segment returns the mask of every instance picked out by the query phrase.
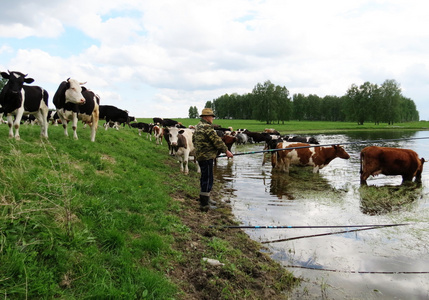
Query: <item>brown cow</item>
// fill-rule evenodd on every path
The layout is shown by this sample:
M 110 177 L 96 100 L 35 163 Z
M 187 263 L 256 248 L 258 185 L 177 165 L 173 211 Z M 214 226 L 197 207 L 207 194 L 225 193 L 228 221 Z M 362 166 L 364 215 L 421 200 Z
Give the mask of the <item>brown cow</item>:
M 424 158 L 419 159 L 418 155 L 415 151 L 408 149 L 391 148 L 387 147 L 370 146 L 365 148 L 361 151 L 361 164 L 360 175 L 361 184 L 365 184 L 369 176 L 374 176 L 379 174 L 390 175 L 402 175 L 402 182 L 407 181 L 412 181 L 413 177 L 415 177 L 415 182 L 421 182 L 421 175 L 423 170 Z
M 304 148 L 287 150 L 283 150 L 275 151 L 278 153 L 272 156 L 272 162 L 273 170 L 278 169 L 286 173 L 289 173 L 289 165 L 313 166 L 313 173 L 317 173 L 324 167 L 337 157 L 345 159 L 349 159 L 350 157 L 348 153 L 339 145 L 334 145 L 332 146 L 321 146 Z M 291 147 L 303 147 L 310 146 L 310 144 L 304 143 L 290 143 L 285 142 L 281 143 L 278 143 L 276 149 L 279 149 Z

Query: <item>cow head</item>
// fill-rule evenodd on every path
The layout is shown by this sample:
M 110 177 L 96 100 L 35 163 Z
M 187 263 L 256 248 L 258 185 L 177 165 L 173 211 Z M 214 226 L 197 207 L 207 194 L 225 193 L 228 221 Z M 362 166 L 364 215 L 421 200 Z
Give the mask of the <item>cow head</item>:
M 167 128 L 168 132 L 168 138 L 172 146 L 177 146 L 179 142 L 179 135 L 183 134 L 184 132 L 184 130 L 182 129 L 180 129 L 174 126 Z
M 85 104 L 85 99 L 83 95 L 82 96 L 82 91 L 86 88 L 82 88 L 81 85 L 85 84 L 87 82 L 81 83 L 80 84 L 77 80 L 68 78 L 66 82 L 65 100 L 66 104 L 68 102 L 81 105 Z
M 10 72 L 8 69 L 8 73 L 4 72 L 1 72 L 2 77 L 9 80 L 8 81 L 7 86 L 8 84 L 8 91 L 14 94 L 16 94 L 20 93 L 25 82 L 26 83 L 30 83 L 34 82 L 34 78 L 26 78 L 27 74 L 24 74 L 20 72 L 14 71 Z
M 344 148 L 338 145 L 333 145 L 335 146 L 331 146 L 335 149 L 336 157 L 337 157 L 345 159 L 349 159 L 350 157 L 350 156 L 344 149 Z

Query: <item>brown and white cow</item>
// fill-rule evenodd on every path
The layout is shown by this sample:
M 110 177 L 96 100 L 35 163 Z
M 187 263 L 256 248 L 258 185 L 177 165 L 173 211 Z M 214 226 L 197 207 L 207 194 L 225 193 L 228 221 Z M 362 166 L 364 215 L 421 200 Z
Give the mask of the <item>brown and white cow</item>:
M 321 169 L 328 165 L 333 159 L 338 158 L 349 159 L 350 157 L 348 153 L 339 145 L 308 147 L 312 145 L 305 143 L 290 143 L 284 142 L 282 143 L 278 143 L 276 149 L 299 147 L 306 147 L 308 148 L 303 148 L 287 150 L 279 150 L 276 154 L 272 156 L 272 162 L 273 170 L 277 169 L 286 173 L 289 173 L 289 165 L 309 166 L 313 166 L 313 173 L 318 173 L 320 169 Z
M 421 182 L 421 175 L 423 170 L 424 158 L 419 158 L 417 153 L 414 151 L 409 149 L 391 148 L 387 147 L 369 146 L 361 150 L 361 161 L 360 178 L 361 184 L 365 184 L 369 176 L 374 176 L 379 174 L 390 175 L 402 175 L 402 182 L 407 181 L 411 181 L 415 176 L 415 182 Z
M 157 145 L 161 144 L 162 146 L 162 141 L 164 133 L 164 131 L 162 127 L 158 125 L 154 125 L 153 127 L 154 137 L 155 135 L 155 140 Z
M 177 148 L 175 155 L 179 160 L 181 173 L 183 171 L 185 175 L 189 173 L 188 165 L 189 157 L 195 155 L 195 149 L 192 140 L 192 138 L 194 131 L 193 129 L 186 128 L 168 127 L 168 136 L 171 146 Z M 200 168 L 197 162 L 197 172 L 200 173 Z

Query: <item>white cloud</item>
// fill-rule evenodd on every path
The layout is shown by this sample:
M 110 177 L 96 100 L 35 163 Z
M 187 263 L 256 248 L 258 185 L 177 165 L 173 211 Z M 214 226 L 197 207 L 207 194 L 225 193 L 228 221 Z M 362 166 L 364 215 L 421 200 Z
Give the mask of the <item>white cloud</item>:
M 205 103 L 226 93 L 248 93 L 257 84 L 269 80 L 275 84 L 286 86 L 291 93 L 327 95 L 343 95 L 352 83 L 360 84 L 366 81 L 380 84 L 387 79 L 395 79 L 402 85 L 404 95 L 415 101 L 423 119 L 429 119 L 429 111 L 425 105 L 428 92 L 429 44 L 428 20 L 422 7 L 423 1 L 371 1 L 367 0 L 351 1 L 332 0 L 324 1 L 245 0 L 231 1 L 224 0 L 216 1 L 197 0 L 177 1 L 159 0 L 97 1 L 28 1 L 18 0 L 16 10 L 10 7 L 0 12 L 0 40 L 6 39 L 0 50 L 0 68 L 20 70 L 35 78 L 38 84 L 56 88 L 61 80 L 71 77 L 88 82 L 88 86 L 101 95 L 109 104 L 121 106 L 142 117 L 161 116 L 187 116 L 189 106 L 196 106 L 201 110 Z M 50 53 L 49 47 L 36 47 L 33 39 L 43 37 L 39 43 L 54 43 L 56 37 L 68 37 L 68 28 L 76 28 L 95 42 L 85 49 L 74 52 L 72 56 L 63 57 Z M 32 37 L 32 43 L 27 43 L 26 37 Z M 74 43 L 81 45 L 78 36 Z

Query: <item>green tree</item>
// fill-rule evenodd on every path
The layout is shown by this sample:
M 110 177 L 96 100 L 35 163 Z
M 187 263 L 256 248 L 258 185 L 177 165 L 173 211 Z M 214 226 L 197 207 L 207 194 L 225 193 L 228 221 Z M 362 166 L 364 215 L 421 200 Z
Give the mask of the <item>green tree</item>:
M 299 121 L 307 119 L 306 118 L 306 108 L 308 107 L 307 103 L 307 99 L 304 94 L 295 94 L 293 95 L 292 112 L 292 119 L 295 119 Z
M 258 83 L 253 90 L 255 105 L 254 116 L 257 120 L 266 122 L 266 124 L 271 124 L 272 121 L 277 119 L 276 103 L 275 94 L 274 95 L 275 90 L 275 86 L 268 80 L 263 84 Z
M 400 117 L 400 99 L 402 98 L 400 85 L 394 80 L 386 80 L 381 86 L 381 96 L 384 101 L 383 113 L 385 123 L 386 121 L 389 125 L 393 125 L 394 122 L 398 122 Z
M 198 118 L 199 114 L 198 115 L 198 110 L 196 106 L 191 106 L 189 109 L 188 113 L 188 117 L 191 118 Z
M 368 92 L 369 84 L 367 82 L 359 87 L 354 84 L 348 89 L 347 93 L 348 103 L 349 101 L 348 109 L 351 119 L 357 121 L 358 125 L 363 125 L 365 121 L 368 116 L 368 104 L 369 102 L 368 97 Z
M 283 87 L 277 85 L 275 88 L 274 95 L 274 102 L 276 103 L 277 111 L 277 118 L 278 124 L 281 120 L 284 125 L 284 121 L 289 121 L 291 116 L 292 107 L 291 102 L 291 100 L 289 96 L 289 92 L 287 88 L 283 86 Z

